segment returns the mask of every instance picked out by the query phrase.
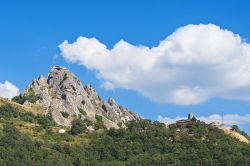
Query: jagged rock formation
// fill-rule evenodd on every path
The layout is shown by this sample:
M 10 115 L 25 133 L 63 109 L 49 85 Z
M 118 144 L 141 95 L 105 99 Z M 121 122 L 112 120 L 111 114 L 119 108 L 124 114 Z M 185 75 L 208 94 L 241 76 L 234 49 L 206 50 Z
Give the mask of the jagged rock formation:
M 92 85 L 87 85 L 83 86 L 79 80 L 79 79 L 66 68 L 57 66 L 51 68 L 51 70 L 48 75 L 48 77 L 41 76 L 37 79 L 33 80 L 31 84 L 27 87 L 22 95 L 34 95 L 40 97 L 35 103 L 41 105 L 44 109 L 44 114 L 51 114 L 54 120 L 59 124 L 65 126 L 70 126 L 73 119 L 80 117 L 83 119 L 87 118 L 92 121 L 95 121 L 96 114 L 102 116 L 103 122 L 107 128 L 114 127 L 118 128 L 118 123 L 122 124 L 125 122 L 136 118 L 134 114 L 132 114 L 125 108 L 116 104 L 116 102 L 111 98 L 106 102 L 102 100 L 91 86 Z M 68 116 L 62 116 L 66 114 Z

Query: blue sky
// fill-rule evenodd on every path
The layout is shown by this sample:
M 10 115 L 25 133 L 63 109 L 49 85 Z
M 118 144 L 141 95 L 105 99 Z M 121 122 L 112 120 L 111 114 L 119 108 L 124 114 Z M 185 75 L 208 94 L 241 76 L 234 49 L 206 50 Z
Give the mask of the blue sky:
M 250 11 L 248 10 L 250 3 L 247 1 L 204 1 L 201 3 L 193 0 L 185 1 L 155 1 L 151 0 L 145 1 L 105 1 L 45 1 L 10 1 L 1 2 L 0 9 L 0 19 L 1 23 L 0 30 L 0 41 L 1 45 L 0 54 L 1 58 L 0 65 L 0 83 L 3 85 L 6 80 L 18 87 L 21 93 L 32 79 L 37 77 L 42 74 L 46 76 L 51 66 L 58 65 L 66 66 L 68 68 L 79 77 L 83 84 L 90 83 L 102 97 L 106 99 L 111 96 L 120 104 L 125 106 L 144 117 L 156 120 L 160 116 L 174 119 L 178 116 L 185 117 L 187 113 L 192 112 L 199 117 L 209 117 L 214 114 L 225 115 L 238 115 L 232 117 L 228 116 L 229 120 L 235 119 L 242 129 L 250 133 L 250 123 L 248 114 L 250 114 L 250 101 L 245 99 L 241 100 L 242 96 L 250 95 L 250 91 L 239 95 L 237 90 L 237 98 L 228 94 L 215 94 L 205 98 L 200 102 L 195 102 L 192 104 L 181 104 L 168 99 L 161 93 L 153 94 L 146 88 L 140 88 L 140 84 L 117 82 L 106 74 L 102 75 L 101 79 L 97 79 L 97 75 L 106 71 L 110 71 L 114 68 L 108 68 L 93 65 L 79 59 L 75 61 L 71 59 L 70 54 L 65 53 L 58 47 L 64 40 L 68 40 L 67 48 L 81 36 L 84 36 L 88 42 L 90 38 L 94 37 L 100 43 L 106 46 L 108 50 L 112 49 L 121 39 L 133 46 L 144 46 L 150 48 L 158 46 L 160 41 L 162 41 L 180 28 L 183 33 L 195 31 L 202 23 L 207 29 L 208 23 L 217 26 L 208 28 L 209 32 L 218 27 L 224 33 L 226 28 L 234 34 L 238 34 L 247 44 L 250 37 Z M 102 87 L 103 83 L 108 80 L 118 87 L 111 90 L 108 90 Z M 193 84 L 207 76 L 200 76 L 198 74 L 192 83 Z M 142 82 L 148 82 L 147 77 L 140 77 Z M 193 23 L 196 26 L 189 28 L 185 26 Z M 164 77 L 164 75 L 154 75 L 154 77 Z M 147 86 L 155 86 L 150 81 Z M 161 94 L 164 101 L 159 101 Z M 173 84 L 169 88 L 176 88 Z M 162 87 L 168 89 L 167 85 Z M 79 54 L 79 57 L 85 55 Z M 215 74 L 211 72 L 207 74 Z M 189 83 L 190 81 L 184 80 Z M 224 45 L 224 43 L 218 43 Z

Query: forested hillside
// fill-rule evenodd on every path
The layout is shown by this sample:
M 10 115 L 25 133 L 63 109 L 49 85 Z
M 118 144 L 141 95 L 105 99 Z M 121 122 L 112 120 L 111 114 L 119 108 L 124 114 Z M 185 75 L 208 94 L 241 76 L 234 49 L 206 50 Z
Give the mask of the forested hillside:
M 108 130 L 104 126 L 100 117 L 94 126 L 97 126 L 96 130 L 91 132 L 86 129 L 86 123 L 90 122 L 80 120 L 75 121 L 71 129 L 67 128 L 65 133 L 59 134 L 58 131 L 62 126 L 55 124 L 49 115 L 40 115 L 39 113 L 29 112 L 22 107 L 8 102 L 1 101 L 0 106 L 0 161 L 1 165 L 61 165 L 120 165 L 187 165 L 250 165 L 250 145 L 240 142 L 236 139 L 232 138 L 219 129 L 198 121 L 194 121 L 185 127 L 174 124 L 166 128 L 165 124 L 148 120 L 133 120 L 127 123 L 125 128 L 116 129 L 112 128 Z

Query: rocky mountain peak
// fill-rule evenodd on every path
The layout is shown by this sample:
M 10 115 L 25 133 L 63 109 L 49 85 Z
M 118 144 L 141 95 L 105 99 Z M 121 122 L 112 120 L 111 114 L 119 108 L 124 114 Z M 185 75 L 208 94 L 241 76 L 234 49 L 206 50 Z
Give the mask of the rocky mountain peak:
M 34 79 L 31 83 L 26 89 L 22 95 L 34 95 L 40 98 L 35 102 L 40 105 L 44 108 L 44 114 L 50 114 L 55 121 L 59 124 L 65 126 L 71 126 L 71 121 L 77 118 L 86 119 L 93 121 L 95 121 L 97 115 L 102 116 L 103 121 L 107 128 L 114 127 L 118 128 L 118 123 L 123 124 L 124 122 L 137 118 L 133 115 L 125 108 L 116 104 L 115 100 L 111 98 L 106 102 L 100 98 L 91 85 L 87 84 L 88 85 L 83 86 L 77 77 L 66 68 L 58 66 L 51 67 L 51 69 L 47 77 L 41 75 L 38 79 Z

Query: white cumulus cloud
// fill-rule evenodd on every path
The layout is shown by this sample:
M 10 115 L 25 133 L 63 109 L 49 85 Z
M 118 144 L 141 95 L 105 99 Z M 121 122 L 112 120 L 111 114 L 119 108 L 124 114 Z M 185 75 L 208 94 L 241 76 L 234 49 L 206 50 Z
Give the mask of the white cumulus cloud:
M 243 115 L 235 114 L 226 114 L 222 116 L 218 114 L 214 114 L 207 116 L 201 116 L 196 118 L 207 123 L 217 122 L 222 123 L 222 118 L 223 120 L 223 124 L 231 126 L 232 125 L 237 125 L 250 124 L 250 114 Z M 164 117 L 160 115 L 159 114 L 157 120 L 161 122 L 168 123 L 170 124 L 182 119 L 187 119 L 187 117 L 179 117 L 179 116 L 174 118 Z
M 163 102 L 168 102 L 183 105 L 198 104 L 206 101 L 214 97 L 219 97 L 229 99 L 250 100 L 250 44 L 246 42 L 238 35 L 228 30 L 222 29 L 218 26 L 211 24 L 206 24 L 192 25 L 181 27 L 161 41 L 158 46 L 153 47 L 149 47 L 141 45 L 133 45 L 123 40 L 114 45 L 112 49 L 109 49 L 103 44 L 94 38 L 79 37 L 75 42 L 70 43 L 66 40 L 59 45 L 62 55 L 67 61 L 80 64 L 88 69 L 97 71 L 97 77 L 103 80 L 103 87 L 107 89 L 123 88 L 137 91 L 154 101 Z
M 0 83 L 0 97 L 6 98 L 10 98 L 9 99 L 14 97 L 15 96 L 19 95 L 19 90 L 15 85 L 8 81 L 3 82 L 5 83 Z

